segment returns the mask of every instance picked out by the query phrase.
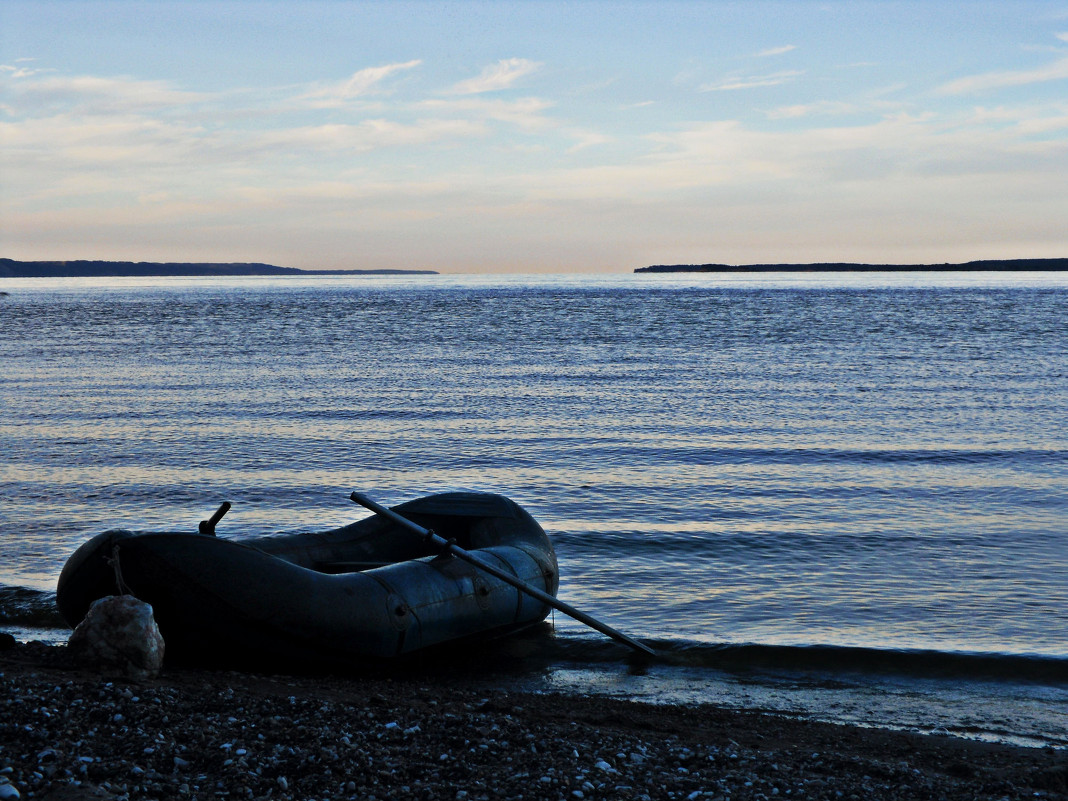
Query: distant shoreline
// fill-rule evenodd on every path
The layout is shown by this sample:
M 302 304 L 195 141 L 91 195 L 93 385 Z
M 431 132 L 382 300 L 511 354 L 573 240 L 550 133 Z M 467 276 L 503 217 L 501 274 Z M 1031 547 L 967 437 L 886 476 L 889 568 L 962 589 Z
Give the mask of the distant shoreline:
M 1044 259 L 981 260 L 955 264 L 878 264 L 844 263 L 774 264 L 733 265 L 721 264 L 680 265 L 656 265 L 634 269 L 634 273 L 715 272 L 940 272 L 1017 271 L 1068 271 L 1068 258 Z
M 135 262 L 91 260 L 55 261 L 19 261 L 0 257 L 0 278 L 53 277 L 183 277 L 228 276 L 291 276 L 296 277 L 315 276 L 378 275 L 437 275 L 437 271 L 427 270 L 383 269 L 359 270 L 304 270 L 260 263 L 205 263 Z

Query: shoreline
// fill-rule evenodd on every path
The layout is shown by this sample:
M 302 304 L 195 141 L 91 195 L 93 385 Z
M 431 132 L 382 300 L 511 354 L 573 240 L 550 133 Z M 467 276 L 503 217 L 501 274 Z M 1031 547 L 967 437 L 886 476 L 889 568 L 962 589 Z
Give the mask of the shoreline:
M 476 673 L 295 676 L 168 668 L 158 679 L 136 681 L 88 673 L 72 663 L 65 647 L 28 643 L 0 650 L 0 782 L 9 781 L 24 798 L 69 799 L 107 798 L 438 799 L 734 799 L 738 801 L 778 798 L 833 799 L 1068 799 L 1068 752 L 803 720 L 712 705 L 661 705 L 576 694 L 516 692 L 495 687 Z

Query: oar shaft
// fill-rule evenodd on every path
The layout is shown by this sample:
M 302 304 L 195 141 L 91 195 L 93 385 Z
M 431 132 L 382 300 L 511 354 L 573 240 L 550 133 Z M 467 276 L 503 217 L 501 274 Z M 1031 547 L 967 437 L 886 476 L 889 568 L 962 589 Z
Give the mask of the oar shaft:
M 440 549 L 494 576 L 536 599 L 558 610 L 608 636 L 637 650 L 652 656 L 656 655 L 654 650 L 551 595 L 527 584 L 515 576 L 482 561 L 469 552 L 444 538 L 360 493 L 354 492 L 349 497 L 355 502 L 399 524 L 420 535 Z

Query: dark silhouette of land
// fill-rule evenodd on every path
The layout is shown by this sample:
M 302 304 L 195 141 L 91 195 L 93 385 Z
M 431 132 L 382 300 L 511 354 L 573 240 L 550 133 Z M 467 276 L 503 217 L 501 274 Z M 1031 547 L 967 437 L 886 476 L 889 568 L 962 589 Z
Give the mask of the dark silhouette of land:
M 183 276 L 320 276 L 367 275 L 429 275 L 438 273 L 430 270 L 378 269 L 372 270 L 304 270 L 259 263 L 169 263 L 86 260 L 62 261 L 18 261 L 0 257 L 0 277 L 114 277 Z
M 969 272 L 986 271 L 1068 271 L 1068 258 L 1041 259 L 982 260 L 956 264 L 870 264 L 848 263 L 772 264 L 735 265 L 719 264 L 684 265 L 656 265 L 635 269 L 636 273 L 713 272 L 916 272 L 957 271 Z

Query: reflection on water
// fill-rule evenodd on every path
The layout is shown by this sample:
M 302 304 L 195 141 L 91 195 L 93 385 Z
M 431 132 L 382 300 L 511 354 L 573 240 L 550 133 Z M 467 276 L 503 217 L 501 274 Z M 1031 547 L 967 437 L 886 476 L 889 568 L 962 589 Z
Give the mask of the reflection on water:
M 552 535 L 561 557 L 563 598 L 635 636 L 699 641 L 926 648 L 1068 657 L 1068 493 L 1066 281 L 1063 276 L 864 276 L 620 276 L 607 278 L 183 279 L 12 283 L 0 313 L 4 366 L 0 380 L 2 583 L 51 589 L 66 556 L 91 533 L 110 527 L 192 529 L 224 499 L 235 507 L 219 527 L 223 537 L 329 528 L 363 515 L 346 498 L 356 488 L 391 504 L 446 488 L 501 490 L 527 507 Z

